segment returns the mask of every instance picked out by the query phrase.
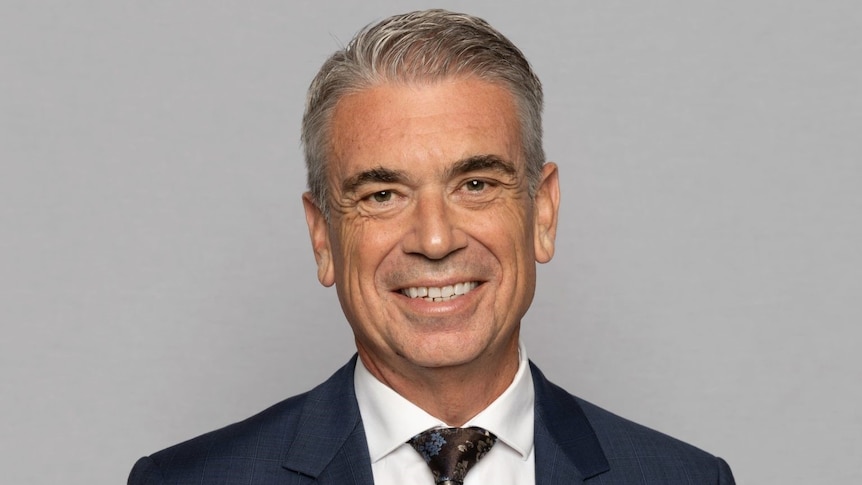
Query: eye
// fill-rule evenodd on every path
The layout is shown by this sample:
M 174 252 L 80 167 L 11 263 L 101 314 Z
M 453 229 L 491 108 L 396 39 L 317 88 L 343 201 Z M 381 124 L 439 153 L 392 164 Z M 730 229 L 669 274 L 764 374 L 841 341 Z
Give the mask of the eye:
M 381 203 L 389 202 L 392 198 L 392 191 L 380 191 L 373 193 L 370 197 L 374 202 Z
M 469 191 L 483 191 L 486 187 L 486 182 L 476 179 L 474 179 L 469 181 L 465 184 L 465 188 Z

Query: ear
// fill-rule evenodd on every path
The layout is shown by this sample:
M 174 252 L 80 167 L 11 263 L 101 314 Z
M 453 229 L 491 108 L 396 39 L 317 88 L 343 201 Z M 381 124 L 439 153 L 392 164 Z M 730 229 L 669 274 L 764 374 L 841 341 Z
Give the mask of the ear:
M 310 192 L 305 192 L 302 197 L 311 243 L 318 269 L 318 279 L 322 285 L 329 287 L 334 284 L 335 279 L 328 224 L 323 214 L 313 201 Z
M 556 164 L 549 162 L 543 166 L 541 180 L 534 198 L 534 246 L 536 262 L 545 263 L 551 260 L 554 254 L 560 196 L 558 170 Z

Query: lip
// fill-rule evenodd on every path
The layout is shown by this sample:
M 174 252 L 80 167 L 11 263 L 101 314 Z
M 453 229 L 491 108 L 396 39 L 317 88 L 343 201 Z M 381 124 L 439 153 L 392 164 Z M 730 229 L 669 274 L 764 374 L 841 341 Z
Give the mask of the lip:
M 438 286 L 409 286 L 399 290 L 402 295 L 412 299 L 423 299 L 427 302 L 442 302 L 461 297 L 469 293 L 479 286 L 480 282 L 468 280 L 466 281 Z
M 456 282 L 450 282 L 437 286 L 432 285 L 426 286 L 406 286 L 393 291 L 397 298 L 402 304 L 407 306 L 412 312 L 430 314 L 437 314 L 456 313 L 472 306 L 477 296 L 483 289 L 485 281 L 465 280 L 460 280 Z M 409 292 L 413 289 L 426 288 L 442 289 L 450 286 L 454 288 L 457 285 L 466 285 L 471 288 L 458 295 L 452 295 L 447 298 L 439 297 L 435 300 L 432 300 L 427 297 L 412 297 L 408 294 L 405 294 L 405 290 Z

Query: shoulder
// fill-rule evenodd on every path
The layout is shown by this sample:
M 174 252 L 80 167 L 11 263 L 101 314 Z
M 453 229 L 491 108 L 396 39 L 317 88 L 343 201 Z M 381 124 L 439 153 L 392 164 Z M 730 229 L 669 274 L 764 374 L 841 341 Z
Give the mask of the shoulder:
M 285 448 L 290 446 L 290 442 L 310 393 L 305 393 L 283 401 L 249 418 L 180 443 L 140 459 L 133 469 L 129 478 L 129 484 L 180 483 L 198 483 L 206 477 L 233 475 L 242 469 L 251 468 L 257 463 L 270 463 L 279 466 L 283 460 Z M 266 444 L 276 442 L 282 446 L 270 446 Z
M 328 380 L 311 391 L 286 399 L 246 419 L 177 444 L 140 459 L 131 472 L 128 483 L 136 485 L 170 483 L 251 483 L 250 474 L 258 476 L 281 470 L 286 454 L 300 437 L 306 421 L 326 416 L 344 415 L 352 398 L 352 361 Z
M 624 418 L 580 398 L 573 397 L 588 419 L 608 458 L 612 463 L 616 459 L 628 459 L 635 457 L 668 459 L 679 463 L 683 462 L 692 464 L 709 465 L 715 462 L 716 457 L 709 453 L 699 448 L 663 433 Z
M 733 480 L 729 467 L 723 460 L 697 447 L 663 433 L 629 420 L 571 394 L 546 380 L 536 368 L 534 375 L 538 402 L 543 400 L 545 425 L 550 428 L 558 425 L 571 427 L 570 423 L 575 422 L 581 429 L 581 436 L 593 435 L 585 441 L 593 440 L 606 460 L 606 472 L 600 475 L 605 481 L 623 478 L 623 484 L 636 477 L 644 483 L 709 483 L 732 484 Z M 548 432 L 561 444 L 562 440 L 556 429 Z M 582 431 L 588 426 L 590 432 Z
M 575 398 L 592 426 L 610 465 L 611 475 L 634 472 L 643 477 L 646 483 L 692 483 L 734 484 L 734 480 L 730 469 L 725 461 L 704 450 L 658 431 L 628 420 L 581 399 Z

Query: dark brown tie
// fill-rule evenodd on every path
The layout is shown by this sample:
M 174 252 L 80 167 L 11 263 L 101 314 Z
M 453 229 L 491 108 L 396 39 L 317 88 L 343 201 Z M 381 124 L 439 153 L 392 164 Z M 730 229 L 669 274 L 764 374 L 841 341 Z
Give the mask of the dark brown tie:
M 425 460 L 432 472 L 437 485 L 462 485 L 465 477 L 470 468 L 478 462 L 490 449 L 496 443 L 497 437 L 488 431 L 477 427 L 468 428 L 440 428 L 428 430 L 415 436 L 408 442 Z

